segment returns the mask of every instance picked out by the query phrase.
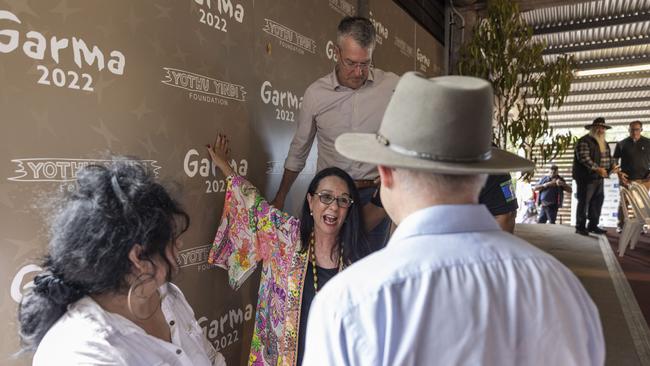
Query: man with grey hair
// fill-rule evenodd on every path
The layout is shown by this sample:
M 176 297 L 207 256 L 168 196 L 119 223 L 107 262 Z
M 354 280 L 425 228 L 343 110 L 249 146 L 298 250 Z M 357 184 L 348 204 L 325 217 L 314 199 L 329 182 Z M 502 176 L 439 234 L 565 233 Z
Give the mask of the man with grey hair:
M 369 201 L 377 189 L 377 170 L 374 165 L 354 162 L 336 152 L 333 141 L 344 132 L 362 132 L 375 133 L 378 129 L 384 112 L 398 79 L 397 75 L 371 67 L 376 35 L 374 27 L 368 19 L 360 17 L 344 17 L 339 24 L 337 33 L 336 62 L 334 70 L 329 74 L 317 80 L 308 87 L 304 95 L 301 109 L 298 116 L 296 132 L 290 146 L 281 183 L 272 203 L 276 208 L 283 208 L 287 194 L 299 174 L 303 169 L 315 137 L 318 139 L 318 148 L 317 171 L 334 166 L 343 169 L 354 179 L 361 196 L 361 205 Z M 376 247 L 382 246 L 388 224 L 385 219 L 371 234 L 371 243 Z M 378 209 L 370 212 L 365 212 L 367 216 L 374 216 L 372 227 L 386 215 L 383 210 Z
M 576 212 L 576 233 L 586 236 L 591 232 L 598 234 L 603 234 L 607 231 L 598 227 L 602 207 L 604 200 L 604 183 L 603 179 L 608 177 L 612 172 L 617 172 L 617 168 L 611 156 L 610 149 L 605 139 L 605 130 L 612 128 L 605 121 L 604 117 L 598 117 L 590 124 L 585 126 L 589 133 L 581 137 L 575 145 L 572 173 L 573 178 L 576 182 L 577 189 L 576 193 L 578 202 Z
M 597 308 L 573 273 L 551 256 L 522 240 L 501 230 L 485 206 L 477 204 L 479 192 L 487 174 L 533 169 L 532 162 L 491 146 L 491 129 L 493 93 L 488 81 L 470 77 L 449 76 L 427 79 L 415 73 L 407 73 L 400 79 L 377 134 L 344 133 L 336 141 L 336 150 L 351 159 L 377 164 L 381 182 L 381 197 L 387 213 L 398 226 L 386 247 L 355 263 L 332 279 L 321 290 L 312 304 L 307 330 L 305 365 L 603 365 L 605 348 Z M 473 131 L 467 135 L 457 131 Z

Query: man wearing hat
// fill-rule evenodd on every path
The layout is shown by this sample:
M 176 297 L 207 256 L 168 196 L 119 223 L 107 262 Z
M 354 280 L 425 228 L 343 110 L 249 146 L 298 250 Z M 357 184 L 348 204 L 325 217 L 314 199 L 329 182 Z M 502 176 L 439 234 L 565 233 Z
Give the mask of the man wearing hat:
M 617 171 L 614 161 L 611 157 L 610 149 L 605 139 L 605 130 L 610 128 L 603 117 L 598 117 L 589 125 L 584 126 L 590 132 L 582 137 L 576 143 L 574 154 L 572 174 L 577 186 L 577 197 L 578 203 L 576 213 L 576 233 L 587 236 L 591 232 L 601 235 L 607 231 L 598 227 L 602 207 L 604 199 L 604 178 Z
M 501 230 L 485 206 L 476 204 L 486 174 L 533 169 L 532 163 L 513 154 L 491 147 L 491 132 L 493 93 L 489 83 L 478 78 L 450 76 L 427 79 L 411 71 L 401 78 L 389 103 L 377 134 L 347 133 L 336 139 L 335 148 L 350 159 L 377 164 L 381 180 L 381 198 L 387 213 L 398 226 L 386 247 L 357 262 L 332 279 L 317 295 L 310 311 L 304 365 L 557 365 L 561 364 L 600 365 L 604 363 L 604 342 L 597 309 L 576 277 L 557 260 L 526 242 Z M 458 131 L 474 131 L 469 136 Z

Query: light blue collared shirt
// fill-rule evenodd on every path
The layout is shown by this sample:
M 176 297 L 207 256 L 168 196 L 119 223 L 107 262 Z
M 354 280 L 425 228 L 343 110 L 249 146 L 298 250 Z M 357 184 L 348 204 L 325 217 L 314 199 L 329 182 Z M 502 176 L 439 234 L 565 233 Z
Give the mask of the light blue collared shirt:
M 496 365 L 603 365 L 605 348 L 598 310 L 576 277 L 557 260 L 526 242 L 501 230 L 483 205 L 441 205 L 420 210 L 408 216 L 400 225 L 385 248 L 356 263 L 328 282 L 315 298 L 310 311 L 304 365 Z

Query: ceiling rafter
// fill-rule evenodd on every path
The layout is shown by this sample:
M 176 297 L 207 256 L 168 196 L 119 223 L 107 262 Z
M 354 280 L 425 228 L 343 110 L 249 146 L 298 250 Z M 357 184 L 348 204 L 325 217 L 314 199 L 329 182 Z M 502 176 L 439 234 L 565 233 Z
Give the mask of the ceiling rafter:
M 650 21 L 650 12 L 646 11 L 641 11 L 630 14 L 617 14 L 598 16 L 591 18 L 585 18 L 576 20 L 572 20 L 555 24 L 542 24 L 533 26 L 533 35 L 549 34 L 594 28 L 649 21 Z

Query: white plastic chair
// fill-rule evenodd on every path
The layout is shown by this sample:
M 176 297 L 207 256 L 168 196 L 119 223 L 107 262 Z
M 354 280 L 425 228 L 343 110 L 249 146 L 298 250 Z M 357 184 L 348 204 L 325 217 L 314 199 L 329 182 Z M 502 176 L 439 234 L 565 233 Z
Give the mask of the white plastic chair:
M 643 185 L 639 183 L 635 182 L 631 182 L 630 185 L 630 189 L 635 196 L 638 196 L 643 204 L 642 206 L 646 208 L 648 212 L 648 216 L 650 217 L 650 196 L 646 187 Z
M 641 233 L 645 228 L 650 227 L 650 204 L 647 205 L 644 197 L 647 193 L 641 192 L 637 189 L 633 189 L 631 190 L 621 186 L 621 192 L 623 201 L 622 204 L 626 207 L 628 203 L 632 208 L 634 214 L 634 218 L 628 218 L 625 222 L 622 233 L 619 239 L 618 253 L 621 258 L 624 254 L 625 250 L 629 244 L 631 250 L 634 249 Z M 646 202 L 650 203 L 650 198 Z

